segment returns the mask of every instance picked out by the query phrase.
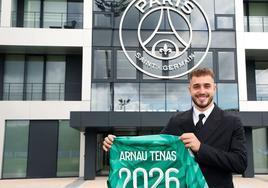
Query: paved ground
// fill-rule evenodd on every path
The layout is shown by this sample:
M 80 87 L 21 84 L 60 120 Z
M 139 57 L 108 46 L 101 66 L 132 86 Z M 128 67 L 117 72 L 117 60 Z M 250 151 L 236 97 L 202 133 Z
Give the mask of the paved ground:
M 106 183 L 106 181 L 107 177 L 97 177 L 96 180 L 92 181 L 86 181 L 80 178 L 62 178 L 40 179 L 25 179 L 5 180 L 0 180 L 0 188 L 107 188 Z M 256 178 L 241 178 L 241 176 L 234 176 L 234 178 L 235 188 L 268 188 L 268 175 L 258 175 L 254 177 Z

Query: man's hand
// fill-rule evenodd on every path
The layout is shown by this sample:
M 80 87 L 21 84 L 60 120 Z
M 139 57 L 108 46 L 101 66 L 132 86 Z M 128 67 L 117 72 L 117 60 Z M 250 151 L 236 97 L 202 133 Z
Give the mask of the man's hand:
M 109 151 L 113 143 L 114 139 L 116 136 L 114 135 L 110 135 L 112 134 L 108 135 L 107 138 L 106 136 L 103 142 L 103 151 L 104 149 L 107 153 Z
M 179 137 L 185 145 L 185 147 L 189 148 L 194 152 L 198 152 L 200 148 L 201 143 L 200 142 L 194 134 L 195 133 L 185 133 L 183 134 Z

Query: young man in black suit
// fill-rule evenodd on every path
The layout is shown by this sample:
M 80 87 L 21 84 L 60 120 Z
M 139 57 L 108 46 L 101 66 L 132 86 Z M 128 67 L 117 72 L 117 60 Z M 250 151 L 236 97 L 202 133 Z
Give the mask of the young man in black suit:
M 243 173 L 247 166 L 247 156 L 245 144 L 245 137 L 242 124 L 239 118 L 231 114 L 220 109 L 212 100 L 216 90 L 216 85 L 214 81 L 214 74 L 210 69 L 204 68 L 202 69 L 196 69 L 190 73 L 190 78 L 189 91 L 194 105 L 190 110 L 180 113 L 175 114 L 169 121 L 166 127 L 160 132 L 163 134 L 167 134 L 178 135 L 185 145 L 187 147 L 191 149 L 195 156 L 195 159 L 198 163 L 210 188 L 233 188 L 232 173 Z M 108 151 L 112 144 L 114 135 L 109 135 L 104 139 L 103 146 L 104 151 Z

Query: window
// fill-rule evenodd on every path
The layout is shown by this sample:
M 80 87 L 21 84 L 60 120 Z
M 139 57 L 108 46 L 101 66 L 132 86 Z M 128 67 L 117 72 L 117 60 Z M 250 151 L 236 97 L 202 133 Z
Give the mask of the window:
M 204 67 L 209 68 L 213 70 L 213 52 L 208 52 L 205 57 L 203 61 L 202 60 L 202 64 L 201 62 L 198 67 L 200 68 Z M 194 55 L 196 59 L 201 59 L 201 58 L 204 54 L 206 52 L 202 52 L 196 51 L 195 50 Z M 196 63 L 198 63 L 198 62 L 194 62 L 196 66 Z
M 91 105 L 91 111 L 110 111 L 111 107 L 110 105 L 111 103 L 110 88 L 110 84 L 104 83 L 94 83 L 96 84 L 92 84 Z
M 238 109 L 238 93 L 237 84 L 222 83 L 218 83 L 217 86 L 217 103 L 219 107 L 225 110 L 233 110 L 237 111 Z
M 46 90 L 45 97 L 46 95 L 46 100 L 64 100 L 65 80 L 65 56 L 48 56 L 47 60 L 46 71 Z
M 28 63 L 27 66 L 26 92 L 26 100 L 42 100 L 43 86 L 43 79 L 44 61 L 43 56 L 29 56 L 27 62 Z
M 94 79 L 106 79 L 111 78 L 112 74 L 111 68 L 112 56 L 112 51 L 110 50 L 94 50 L 94 59 L 93 61 L 94 65 L 94 69 L 93 76 L 94 74 Z
M 83 26 L 83 0 L 68 0 L 67 3 L 67 22 L 63 24 L 65 28 L 82 28 Z M 75 25 L 71 25 L 74 23 L 75 23 Z
M 24 4 L 24 27 L 31 27 L 33 28 L 40 27 L 40 15 L 41 1 L 33 0 L 25 0 Z
M 79 176 L 79 169 L 80 149 L 80 132 L 70 127 L 69 123 L 70 122 L 66 120 L 62 120 L 60 121 L 59 122 L 59 131 L 58 146 L 58 150 L 57 171 L 57 176 Z
M 167 82 L 166 88 L 167 92 L 166 90 L 167 96 L 166 95 L 167 110 L 165 111 L 183 111 L 187 110 L 191 108 L 191 98 L 189 94 L 188 88 L 188 84 L 187 84 L 168 83 Z
M 212 30 L 214 30 L 215 26 L 215 4 L 214 0 L 198 0 L 198 2 L 202 7 L 206 13 L 208 17 L 210 25 Z
M 64 100 L 65 86 L 65 69 L 66 63 L 65 56 L 57 55 L 46 56 L 24 55 L 6 55 L 4 67 L 5 67 L 4 74 L 4 79 L 3 100 Z
M 125 55 L 123 51 L 119 50 L 121 51 L 117 51 L 117 69 L 116 73 L 117 75 L 117 79 L 136 79 L 136 68 L 132 65 L 131 64 Z M 131 56 L 135 57 L 136 51 L 128 51 L 128 54 L 131 54 Z
M 267 101 L 268 99 L 268 62 L 256 62 L 255 65 L 255 74 L 256 86 L 256 90 L 257 100 L 262 101 Z
M 141 83 L 140 88 L 140 111 L 165 111 L 165 84 L 163 83 Z
M 215 13 L 218 14 L 234 14 L 235 0 L 215 0 Z
M 268 160 L 267 156 L 268 140 L 267 135 L 268 137 L 268 128 L 261 128 L 257 129 L 253 129 L 253 142 L 254 168 L 255 173 L 268 173 Z
M 247 30 L 251 32 L 264 32 L 268 31 L 268 4 L 266 3 L 257 2 L 253 3 L 254 2 L 248 2 L 248 4 L 245 3 L 246 6 L 244 6 L 244 8 L 247 7 L 249 8 L 244 10 L 245 12 L 246 20 L 245 25 L 247 25 Z
M 27 165 L 28 149 L 28 139 L 29 125 L 29 121 L 6 121 L 5 136 L 4 145 L 3 166 L 2 178 L 25 178 L 26 176 Z
M 115 83 L 114 86 L 114 111 L 139 111 L 139 84 L 135 83 Z
M 83 0 L 27 0 L 21 1 L 17 0 L 13 0 L 12 5 L 12 26 L 18 27 L 45 28 L 83 28 Z
M 23 94 L 24 66 L 24 56 L 22 55 L 9 55 L 7 56 L 6 57 L 5 65 L 4 78 L 4 90 L 3 99 L 6 100 L 22 100 L 23 98 Z
M 217 15 L 216 18 L 216 29 L 229 30 L 233 30 L 234 28 L 234 17 L 232 16 L 221 15 Z
M 234 52 L 218 52 L 218 55 L 219 77 L 220 80 L 235 80 L 235 59 Z

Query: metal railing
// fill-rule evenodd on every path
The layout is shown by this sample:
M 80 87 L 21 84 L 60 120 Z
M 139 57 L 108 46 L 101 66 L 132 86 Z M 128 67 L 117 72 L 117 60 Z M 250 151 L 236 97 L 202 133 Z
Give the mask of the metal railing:
M 82 28 L 83 26 L 83 14 L 81 13 L 66 13 L 46 12 L 43 13 L 39 12 L 18 12 L 14 11 L 13 13 L 12 11 L 12 27 L 18 27 L 18 25 L 22 25 L 23 27 L 32 28 L 64 28 L 69 29 Z M 22 17 L 23 19 L 23 23 L 19 24 L 18 23 L 17 17 Z
M 64 100 L 65 92 L 65 84 L 63 83 L 47 83 L 43 85 L 42 83 L 4 83 L 3 96 L 3 100 Z
M 268 32 L 268 16 L 245 16 L 244 19 L 244 25 L 245 31 L 252 32 Z

